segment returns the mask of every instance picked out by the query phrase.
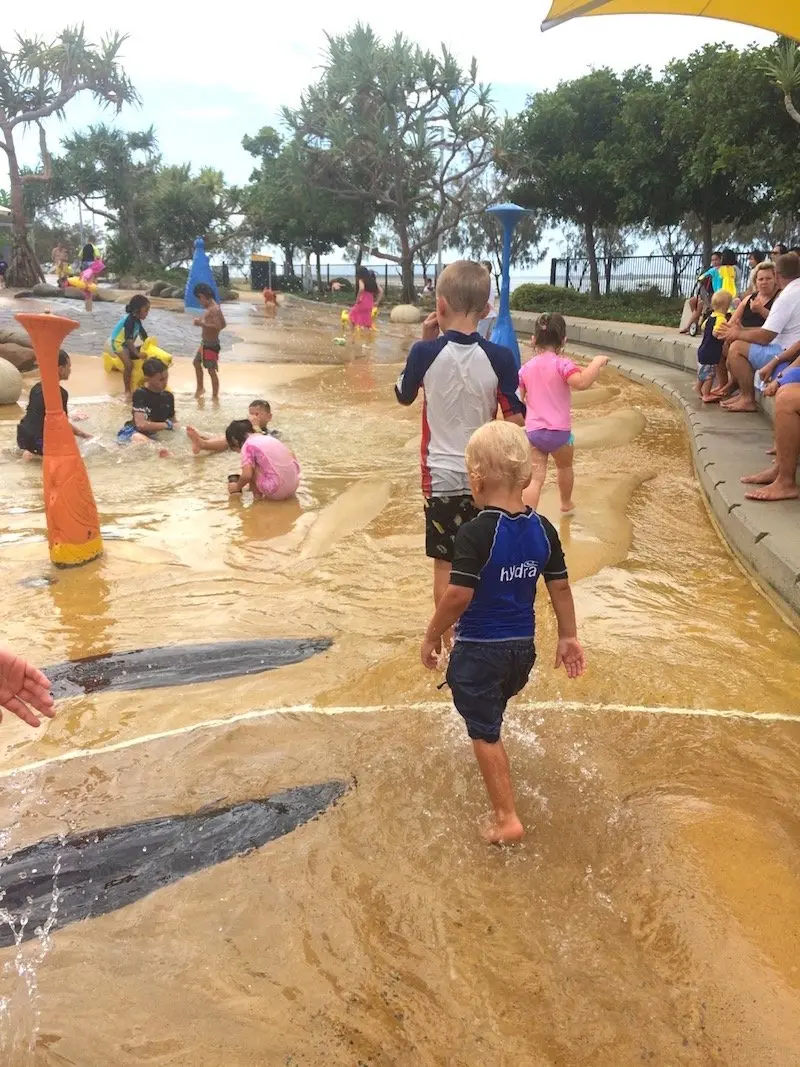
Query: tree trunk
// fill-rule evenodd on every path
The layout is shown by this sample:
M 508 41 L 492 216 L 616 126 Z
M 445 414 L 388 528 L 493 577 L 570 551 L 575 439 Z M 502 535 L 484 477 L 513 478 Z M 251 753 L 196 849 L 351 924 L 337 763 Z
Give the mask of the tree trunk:
M 703 264 L 706 268 L 710 262 L 713 249 L 712 220 L 707 216 L 703 218 L 701 227 L 702 233 L 703 259 Z
M 404 227 L 398 227 L 398 236 L 400 246 L 402 301 L 407 304 L 413 304 L 417 301 L 414 282 L 414 261 L 407 232 Z
M 591 295 L 593 299 L 600 299 L 600 287 L 597 256 L 594 230 L 593 223 L 588 220 L 584 222 L 584 234 L 586 246 L 587 257 L 589 266 Z
M 7 152 L 10 183 L 10 203 L 12 215 L 12 245 L 11 260 L 7 274 L 7 282 L 10 287 L 27 288 L 44 281 L 43 273 L 27 238 L 22 178 L 12 140 L 11 130 L 4 130 L 3 135 L 8 148 Z
M 324 291 L 321 268 L 321 259 L 319 253 L 315 253 L 316 268 L 317 286 L 320 293 Z
M 294 277 L 295 273 L 293 260 L 294 252 L 294 245 L 286 245 L 283 247 L 284 261 L 284 277 Z
M 790 116 L 796 123 L 800 124 L 800 112 L 795 105 L 791 93 L 786 93 L 784 97 L 785 106 L 787 111 Z

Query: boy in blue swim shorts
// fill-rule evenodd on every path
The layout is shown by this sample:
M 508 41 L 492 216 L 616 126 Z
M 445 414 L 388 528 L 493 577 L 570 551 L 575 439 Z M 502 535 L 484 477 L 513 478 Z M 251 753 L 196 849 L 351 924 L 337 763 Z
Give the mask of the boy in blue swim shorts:
M 483 426 L 471 436 L 466 451 L 466 465 L 473 498 L 480 511 L 477 517 L 458 528 L 449 585 L 437 606 L 422 643 L 421 658 L 427 669 L 436 669 L 444 635 L 457 623 L 456 636 L 446 675 L 457 711 L 464 719 L 494 812 L 483 836 L 495 845 L 520 841 L 525 831 L 516 811 L 508 758 L 500 737 L 507 701 L 526 685 L 536 658 L 534 602 L 538 578 L 543 576 L 557 618 L 559 635 L 554 666 L 564 665 L 570 679 L 585 671 L 585 655 L 577 638 L 574 605 L 562 548 L 553 524 L 523 503 L 522 493 L 530 481 L 532 466 L 531 450 L 524 430 L 506 422 L 494 421 Z

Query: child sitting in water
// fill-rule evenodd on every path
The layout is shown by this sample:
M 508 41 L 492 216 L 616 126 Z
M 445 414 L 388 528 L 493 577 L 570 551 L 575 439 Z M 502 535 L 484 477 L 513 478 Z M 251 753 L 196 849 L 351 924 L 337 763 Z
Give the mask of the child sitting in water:
M 711 312 L 704 325 L 702 340 L 698 349 L 698 359 L 697 388 L 704 403 L 718 402 L 719 397 L 711 395 L 715 378 L 721 363 L 725 340 L 718 335 L 718 328 L 728 320 L 733 297 L 727 289 L 720 288 L 712 295 Z
M 157 432 L 174 430 L 175 414 L 174 395 L 167 390 L 168 376 L 168 369 L 162 361 L 154 357 L 145 361 L 142 368 L 144 376 L 144 385 L 134 392 L 132 400 L 132 417 L 117 434 L 117 441 L 121 444 L 141 444 L 153 441 Z M 162 449 L 160 454 L 167 455 L 167 449 Z
M 143 323 L 150 311 L 150 303 L 146 296 L 138 294 L 131 298 L 125 309 L 126 314 L 116 325 L 111 333 L 110 346 L 111 352 L 120 358 L 123 364 L 123 378 L 126 397 L 131 397 L 132 360 L 141 358 L 139 349 L 148 336 Z
M 194 294 L 204 309 L 203 314 L 194 320 L 194 325 L 201 327 L 201 343 L 193 361 L 196 373 L 197 388 L 195 396 L 200 397 L 204 392 L 204 369 L 208 372 L 212 386 L 212 399 L 219 399 L 219 379 L 218 372 L 221 347 L 219 339 L 221 332 L 227 325 L 221 309 L 214 299 L 214 292 L 207 283 L 199 283 L 194 288 Z
M 299 485 L 300 467 L 294 455 L 284 444 L 268 434 L 256 432 L 249 419 L 231 421 L 225 435 L 229 448 L 241 453 L 241 474 L 237 477 L 233 475 L 229 477 L 228 488 L 230 494 L 238 494 L 249 485 L 255 499 L 284 500 L 294 495 Z
M 186 433 L 192 444 L 192 452 L 197 455 L 204 451 L 211 452 L 222 452 L 227 451 L 229 447 L 228 442 L 224 434 L 220 435 L 202 434 L 194 426 L 186 426 Z M 261 433 L 280 438 L 280 431 L 268 429 L 272 418 L 271 406 L 266 400 L 258 399 L 250 403 L 248 410 L 248 418 L 255 432 Z
M 43 445 L 45 410 L 44 398 L 41 383 L 37 382 L 30 390 L 26 412 L 17 428 L 17 446 L 22 452 L 22 458 L 28 460 L 43 454 Z M 71 362 L 68 353 L 60 352 L 58 359 L 58 376 L 60 381 L 67 381 L 71 372 Z M 83 431 L 73 424 L 71 428 L 77 438 L 89 440 L 92 435 Z M 61 386 L 60 390 L 64 413 L 68 414 L 68 392 Z
M 571 679 L 585 671 L 585 656 L 577 637 L 574 605 L 561 543 L 553 524 L 524 505 L 522 493 L 531 476 L 531 451 L 522 428 L 496 420 L 485 424 L 472 435 L 466 449 L 466 466 L 473 498 L 481 512 L 457 531 L 450 582 L 431 619 L 421 646 L 421 659 L 427 669 L 436 669 L 444 634 L 457 623 L 455 643 L 449 661 L 446 678 L 456 707 L 465 722 L 493 809 L 493 816 L 483 835 L 489 843 L 502 844 L 519 841 L 525 832 L 515 808 L 508 758 L 500 737 L 506 702 L 526 685 L 536 658 L 534 601 L 538 577 L 543 576 L 557 619 L 559 635 L 554 667 L 563 665 Z
M 574 510 L 572 495 L 574 484 L 573 462 L 574 440 L 571 430 L 571 389 L 586 390 L 595 382 L 601 370 L 609 361 L 607 356 L 596 356 L 584 370 L 561 354 L 566 341 L 566 324 L 562 314 L 541 315 L 536 323 L 533 340 L 534 356 L 523 365 L 519 373 L 520 395 L 526 406 L 525 427 L 532 451 L 533 469 L 530 485 L 524 495 L 525 503 L 536 509 L 545 479 L 549 456 L 553 455 L 557 470 L 557 478 L 562 514 Z

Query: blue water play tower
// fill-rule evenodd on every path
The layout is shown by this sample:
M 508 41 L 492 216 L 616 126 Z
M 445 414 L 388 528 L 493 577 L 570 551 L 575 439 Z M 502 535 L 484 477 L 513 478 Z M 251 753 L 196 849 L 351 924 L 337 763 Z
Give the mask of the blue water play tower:
M 194 287 L 201 282 L 209 284 L 213 292 L 215 301 L 219 302 L 219 295 L 206 252 L 203 238 L 199 237 L 194 241 L 194 255 L 185 290 L 184 303 L 186 308 L 201 309 L 202 306 L 194 294 Z
M 510 276 L 511 239 L 513 232 L 521 217 L 531 212 L 514 204 L 506 203 L 488 207 L 486 212 L 495 216 L 503 227 L 502 283 L 498 316 L 492 332 L 491 339 L 494 343 L 508 347 L 514 355 L 518 368 L 521 363 L 520 351 L 510 314 Z

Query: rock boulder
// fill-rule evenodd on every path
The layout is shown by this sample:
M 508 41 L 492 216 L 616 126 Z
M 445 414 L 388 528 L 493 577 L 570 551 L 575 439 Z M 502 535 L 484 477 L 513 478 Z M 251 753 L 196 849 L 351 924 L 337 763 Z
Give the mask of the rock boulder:
M 20 372 L 26 372 L 35 369 L 37 365 L 35 354 L 31 347 L 13 343 L 0 343 L 0 359 L 8 361 L 11 364 Z
M 0 405 L 7 405 L 16 404 L 22 394 L 23 383 L 21 374 L 13 364 L 6 360 L 0 360 Z
M 397 305 L 392 309 L 389 320 L 393 323 L 418 324 L 421 320 L 421 313 L 419 308 L 413 305 Z

